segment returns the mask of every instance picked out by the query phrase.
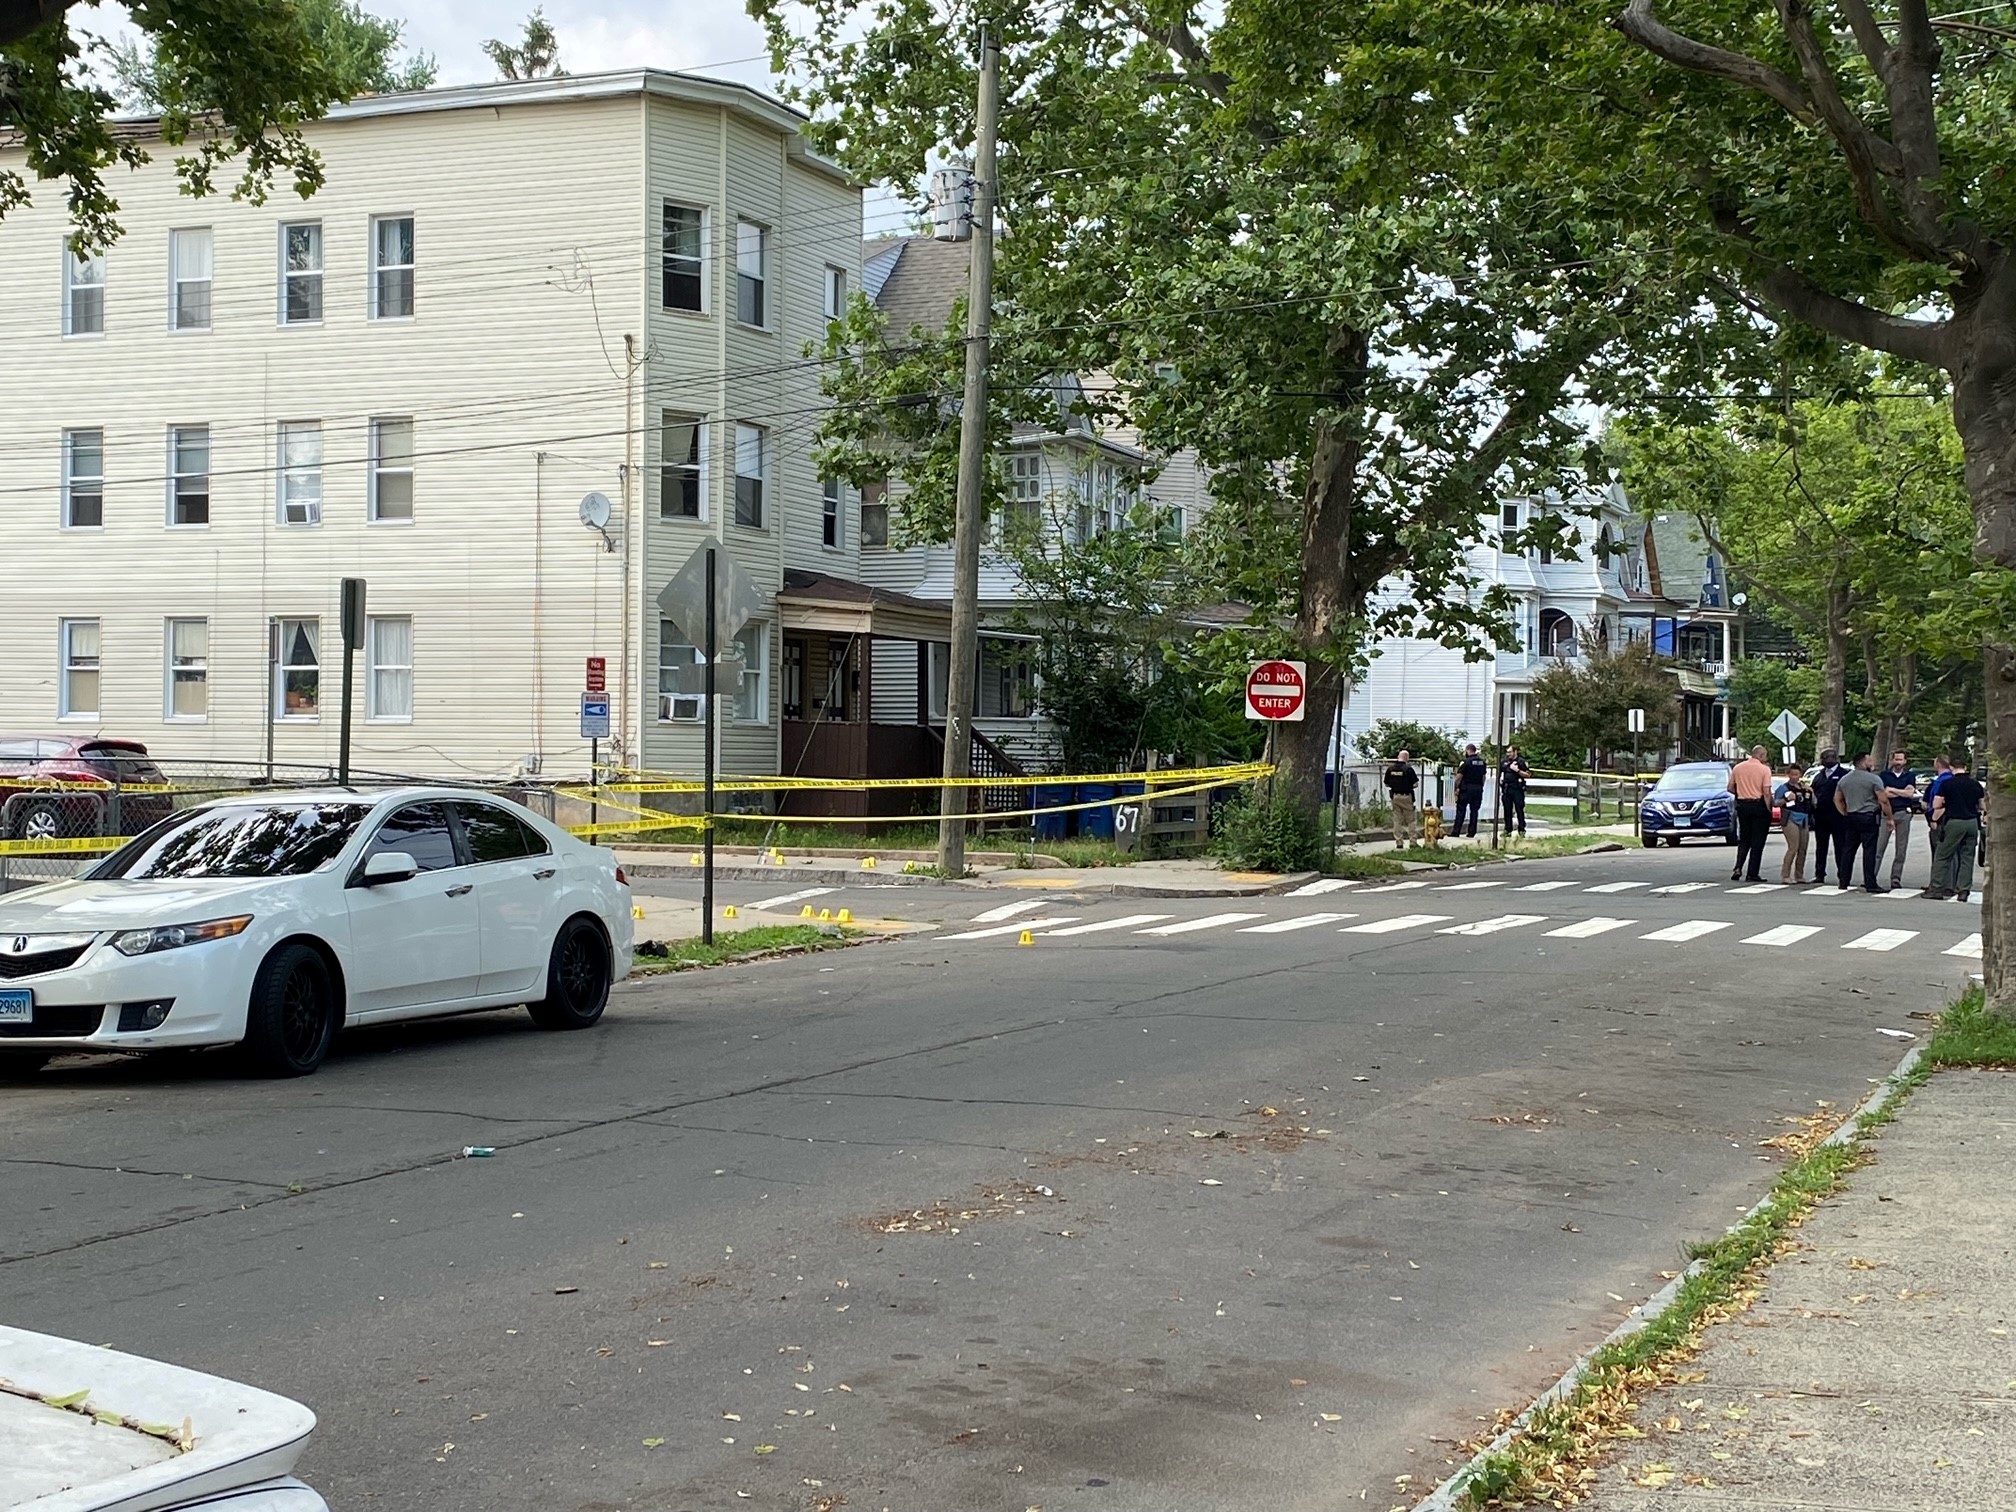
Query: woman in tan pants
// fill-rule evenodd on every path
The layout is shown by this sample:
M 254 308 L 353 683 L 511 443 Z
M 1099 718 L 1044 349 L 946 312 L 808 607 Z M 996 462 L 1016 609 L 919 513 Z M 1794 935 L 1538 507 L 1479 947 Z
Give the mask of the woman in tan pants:
M 1805 883 L 1807 848 L 1814 820 L 1815 802 L 1813 790 L 1805 781 L 1798 766 L 1794 764 L 1784 768 L 1784 777 L 1774 793 L 1781 806 L 1781 830 L 1784 841 L 1784 856 L 1781 868 L 1781 884 Z

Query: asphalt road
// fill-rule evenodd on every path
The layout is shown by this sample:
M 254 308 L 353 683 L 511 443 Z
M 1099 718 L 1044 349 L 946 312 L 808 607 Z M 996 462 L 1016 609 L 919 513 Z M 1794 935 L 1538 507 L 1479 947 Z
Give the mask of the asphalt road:
M 323 1421 L 302 1469 L 338 1509 L 889 1508 L 893 1512 L 1391 1507 L 1440 1478 L 1449 1443 L 1531 1396 L 1683 1263 L 1683 1244 L 1732 1222 L 1776 1169 L 1760 1142 L 1823 1099 L 1845 1108 L 1898 1060 L 1906 1033 L 1965 980 L 1976 909 L 1860 894 L 1728 891 L 1725 851 L 1688 849 L 1542 862 L 1294 897 L 1173 900 L 902 889 L 904 911 L 947 927 L 854 950 L 627 984 L 598 1031 L 548 1037 L 514 1013 L 352 1035 L 313 1080 L 251 1084 L 208 1063 L 62 1063 L 0 1102 L 0 1318 L 250 1379 L 311 1403 Z

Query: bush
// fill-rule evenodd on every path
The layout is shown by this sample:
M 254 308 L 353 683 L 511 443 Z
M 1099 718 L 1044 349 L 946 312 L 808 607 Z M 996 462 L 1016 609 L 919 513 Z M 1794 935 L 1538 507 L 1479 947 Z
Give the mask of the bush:
M 1360 754 L 1368 759 L 1393 760 L 1402 749 L 1407 750 L 1415 761 L 1431 765 L 1455 765 L 1461 760 L 1462 748 L 1469 738 L 1463 731 L 1447 731 L 1408 720 L 1380 719 L 1355 740 Z
M 1322 834 L 1315 818 L 1285 801 L 1270 801 L 1263 791 L 1250 787 L 1219 809 L 1217 827 L 1212 840 L 1212 852 L 1235 868 L 1276 873 L 1312 870 L 1319 864 L 1322 847 Z

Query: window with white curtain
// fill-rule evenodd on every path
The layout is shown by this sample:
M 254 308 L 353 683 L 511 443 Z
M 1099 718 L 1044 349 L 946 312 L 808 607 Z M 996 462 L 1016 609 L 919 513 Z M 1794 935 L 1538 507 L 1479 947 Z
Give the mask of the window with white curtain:
M 171 720 L 206 720 L 209 714 L 208 691 L 208 619 L 169 619 L 166 633 L 167 679 L 164 717 Z
M 319 525 L 322 504 L 323 435 L 320 421 L 281 422 L 278 429 L 278 518 L 282 525 Z
M 281 228 L 281 264 L 282 280 L 281 319 L 284 324 L 311 324 L 323 320 L 324 271 L 323 262 L 323 229 L 320 222 L 284 223 Z
M 415 229 L 413 217 L 379 217 L 372 222 L 372 263 L 371 318 L 378 320 L 406 319 L 413 316 L 415 309 Z
M 319 716 L 319 622 L 315 619 L 283 619 L 276 623 L 274 714 L 275 719 L 313 719 Z
M 367 661 L 368 679 L 367 718 L 378 721 L 410 721 L 413 713 L 412 678 L 412 622 L 410 617 L 369 617 L 367 629 Z
M 171 231 L 171 328 L 178 331 L 210 328 L 212 321 L 213 242 L 211 229 L 206 227 Z
M 66 246 L 64 254 L 64 334 L 68 336 L 102 335 L 104 331 L 105 301 L 105 264 L 102 255 L 85 256 Z
M 65 619 L 59 624 L 60 655 L 62 670 L 58 714 L 65 718 L 96 718 L 100 710 L 101 668 L 101 628 L 98 619 Z

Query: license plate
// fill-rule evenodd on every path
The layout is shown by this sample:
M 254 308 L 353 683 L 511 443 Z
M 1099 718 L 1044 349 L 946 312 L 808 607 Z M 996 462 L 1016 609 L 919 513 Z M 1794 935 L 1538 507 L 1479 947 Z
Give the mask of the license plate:
M 0 989 L 0 1023 L 28 1024 L 33 1022 L 33 993 L 25 989 Z
M 1691 816 L 1674 816 L 1671 822 L 1676 827 L 1688 827 L 1692 825 L 1692 820 Z

